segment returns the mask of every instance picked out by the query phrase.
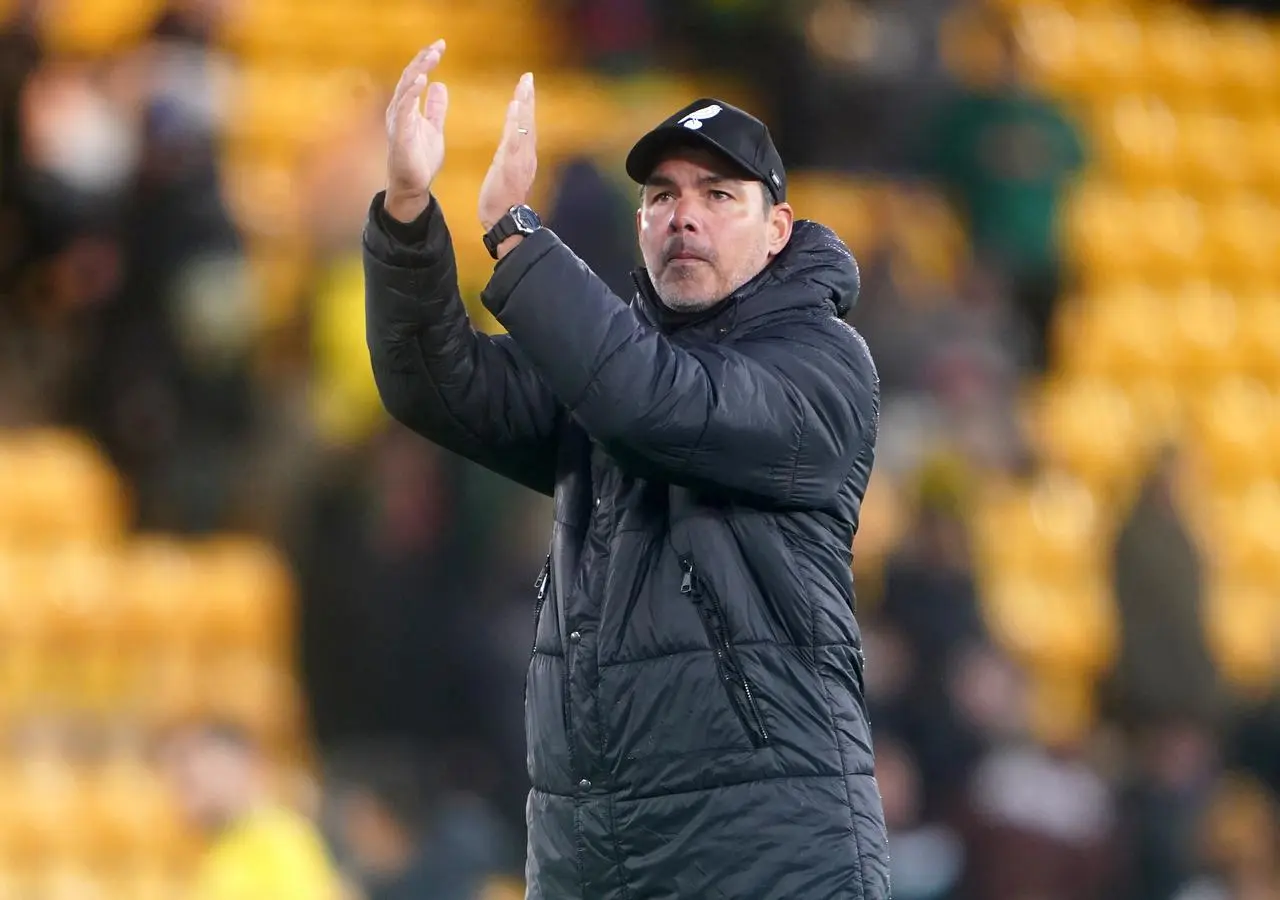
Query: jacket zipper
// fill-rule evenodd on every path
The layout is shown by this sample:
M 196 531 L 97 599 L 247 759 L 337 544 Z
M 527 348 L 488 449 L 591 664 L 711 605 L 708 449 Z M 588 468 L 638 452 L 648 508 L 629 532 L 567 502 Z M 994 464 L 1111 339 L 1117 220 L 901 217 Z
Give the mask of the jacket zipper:
M 534 645 L 536 650 L 536 635 L 541 611 L 545 601 L 550 578 L 551 566 L 551 554 L 548 554 L 539 575 L 535 581 L 536 599 L 534 610 L 534 624 L 535 634 Z
M 768 743 L 769 737 L 752 688 L 738 660 L 728 633 L 727 622 L 717 596 L 707 583 L 697 575 L 691 556 L 681 556 L 680 561 L 683 573 L 680 589 L 695 605 L 711 640 L 720 679 L 732 706 L 754 746 L 761 747 Z
M 541 610 L 546 598 L 550 574 L 551 555 L 548 554 L 539 575 L 535 580 L 536 599 L 533 616 L 533 627 L 534 633 L 531 650 L 530 665 L 537 654 L 537 635 Z M 524 688 L 524 696 L 527 701 L 528 679 L 527 673 Z

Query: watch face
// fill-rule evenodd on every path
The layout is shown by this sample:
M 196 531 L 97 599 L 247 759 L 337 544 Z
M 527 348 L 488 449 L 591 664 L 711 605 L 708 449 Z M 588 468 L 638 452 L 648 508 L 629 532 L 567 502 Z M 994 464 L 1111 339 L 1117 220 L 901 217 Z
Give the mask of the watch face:
M 514 222 L 519 232 L 525 234 L 531 233 L 541 227 L 541 223 L 539 218 L 533 210 L 526 206 L 517 206 L 511 211 Z

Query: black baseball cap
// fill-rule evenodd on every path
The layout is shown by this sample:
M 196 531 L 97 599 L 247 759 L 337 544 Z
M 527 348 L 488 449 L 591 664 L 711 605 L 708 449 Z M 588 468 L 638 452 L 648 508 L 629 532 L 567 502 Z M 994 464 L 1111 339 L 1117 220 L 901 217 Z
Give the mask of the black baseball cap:
M 629 177 L 643 185 L 668 151 L 677 146 L 701 146 L 709 148 L 727 157 L 755 179 L 764 183 L 776 202 L 784 202 L 786 195 L 786 173 L 767 126 L 761 121 L 743 110 L 715 98 L 702 98 L 679 110 L 641 138 L 630 151 L 626 160 L 626 170 Z

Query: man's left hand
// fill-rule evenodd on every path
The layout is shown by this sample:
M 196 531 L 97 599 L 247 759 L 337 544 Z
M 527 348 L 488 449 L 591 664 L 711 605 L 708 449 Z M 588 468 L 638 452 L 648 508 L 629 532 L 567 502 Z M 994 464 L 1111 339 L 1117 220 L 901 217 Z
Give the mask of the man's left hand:
M 513 99 L 509 105 L 500 144 L 480 190 L 478 211 L 482 227 L 486 233 L 514 206 L 525 203 L 531 190 L 537 169 L 534 85 L 532 73 L 526 73 L 519 81 Z

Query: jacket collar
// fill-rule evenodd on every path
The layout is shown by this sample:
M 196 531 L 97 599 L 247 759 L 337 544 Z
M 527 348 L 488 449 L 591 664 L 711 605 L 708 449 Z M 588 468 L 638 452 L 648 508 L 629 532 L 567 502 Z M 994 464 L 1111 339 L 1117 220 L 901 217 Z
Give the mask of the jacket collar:
M 831 229 L 811 220 L 797 220 L 789 244 L 761 272 L 722 301 L 707 309 L 694 312 L 682 312 L 669 309 L 661 301 L 646 270 L 638 268 L 632 275 L 638 291 L 632 304 L 649 323 L 667 333 L 716 322 L 722 334 L 749 320 L 781 309 L 830 304 L 842 318 L 857 304 L 860 283 L 858 266 L 851 252 Z

